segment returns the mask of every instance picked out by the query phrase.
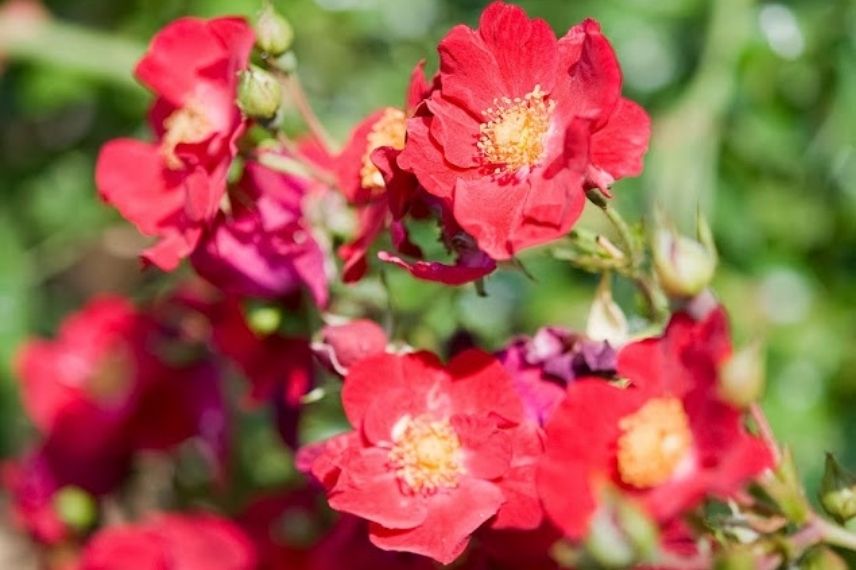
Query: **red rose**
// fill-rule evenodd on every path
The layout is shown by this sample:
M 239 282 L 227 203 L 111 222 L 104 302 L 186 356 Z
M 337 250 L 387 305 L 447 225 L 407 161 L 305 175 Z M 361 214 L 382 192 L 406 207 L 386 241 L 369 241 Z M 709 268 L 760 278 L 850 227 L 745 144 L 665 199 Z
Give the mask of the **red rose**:
M 413 175 L 398 168 L 396 158 L 405 145 L 406 119 L 429 94 L 432 86 L 425 80 L 423 61 L 412 70 L 404 108 L 386 107 L 372 113 L 354 128 L 344 149 L 336 158 L 334 167 L 340 188 L 350 203 L 360 206 L 357 234 L 353 240 L 342 247 L 338 253 L 345 263 L 343 277 L 345 282 L 359 281 L 367 269 L 366 257 L 368 250 L 381 231 L 390 224 L 394 225 L 393 240 L 397 248 L 411 255 L 422 255 L 409 241 L 403 225 L 399 222 L 417 198 L 418 185 Z
M 524 248 L 554 240 L 568 232 L 583 210 L 586 185 L 606 186 L 616 178 L 639 173 L 649 134 L 648 116 L 636 104 L 620 98 L 621 74 L 615 55 L 596 22 L 588 20 L 570 30 L 559 40 L 544 20 L 530 20 L 522 9 L 496 1 L 483 12 L 478 30 L 458 25 L 440 42 L 440 87 L 432 93 L 416 116 L 407 121 L 407 143 L 398 161 L 401 167 L 414 173 L 426 191 L 442 199 L 462 229 L 475 238 L 479 248 L 496 260 L 508 259 Z
M 300 463 L 311 463 L 312 471 L 326 487 L 331 507 L 369 520 L 370 539 L 379 548 L 423 554 L 446 565 L 458 557 L 467 546 L 470 534 L 492 518 L 497 528 L 535 528 L 541 523 L 540 510 L 532 486 L 534 462 L 542 447 L 537 426 L 523 423 L 522 407 L 512 388 L 509 376 L 491 355 L 472 349 L 455 357 L 445 369 L 435 357 L 425 352 L 407 355 L 382 354 L 351 365 L 342 393 L 345 412 L 356 431 L 334 438 L 304 453 Z
M 251 542 L 238 527 L 228 520 L 210 514 L 159 514 L 141 523 L 106 528 L 97 533 L 83 551 L 78 570 L 115 570 L 119 568 L 126 570 L 253 570 L 257 567 L 255 553 Z
M 101 150 L 96 169 L 96 183 L 101 197 L 116 208 L 144 234 L 158 237 L 159 241 L 142 255 L 145 259 L 165 270 L 173 270 L 182 259 L 194 250 L 202 232 L 216 215 L 225 190 L 227 173 L 236 152 L 235 141 L 244 130 L 245 122 L 234 101 L 238 70 L 245 67 L 254 41 L 251 29 L 242 19 L 221 18 L 208 21 L 184 17 L 170 24 L 155 36 L 148 51 L 136 68 L 136 77 L 158 95 L 149 117 L 158 141 L 149 143 L 131 139 L 118 139 L 108 142 Z
M 741 412 L 719 399 L 716 390 L 718 367 L 731 351 L 724 312 L 718 310 L 701 323 L 694 323 L 686 314 L 675 315 L 662 337 L 648 339 L 625 346 L 618 355 L 618 374 L 632 382 L 626 390 L 595 379 L 585 379 L 570 385 L 566 398 L 548 421 L 546 449 L 538 468 L 538 488 L 545 510 L 554 523 L 572 538 L 584 537 L 603 486 L 614 485 L 636 500 L 658 521 L 666 522 L 698 504 L 705 496 L 728 497 L 739 491 L 746 482 L 772 466 L 772 454 L 764 442 L 744 431 Z
M 33 339 L 22 347 L 17 361 L 24 407 L 43 437 L 39 450 L 43 463 L 51 469 L 59 485 L 77 485 L 97 494 L 108 492 L 120 482 L 128 467 L 133 452 L 143 449 L 167 449 L 195 435 L 202 435 L 214 458 L 223 459 L 225 443 L 226 417 L 218 370 L 204 360 L 173 366 L 162 360 L 154 349 L 161 343 L 176 347 L 175 339 L 165 334 L 158 322 L 123 298 L 106 296 L 93 299 L 83 309 L 65 319 L 55 340 Z

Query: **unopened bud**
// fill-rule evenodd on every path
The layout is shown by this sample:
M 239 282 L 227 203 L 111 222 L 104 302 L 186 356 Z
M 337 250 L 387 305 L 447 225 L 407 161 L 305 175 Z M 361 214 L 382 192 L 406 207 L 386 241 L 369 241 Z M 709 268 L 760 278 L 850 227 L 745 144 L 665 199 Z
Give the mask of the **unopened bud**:
M 811 550 L 800 564 L 800 568 L 807 570 L 848 570 L 849 566 L 845 560 L 830 548 L 826 546 L 819 546 Z
M 66 486 L 57 491 L 53 498 L 54 508 L 59 518 L 70 528 L 82 533 L 87 531 L 95 525 L 98 515 L 98 510 L 95 500 L 89 493 L 75 486 Z
M 825 511 L 840 522 L 845 523 L 856 516 L 856 476 L 842 467 L 832 454 L 827 453 L 825 471 L 821 484 L 820 501 Z
M 796 470 L 791 450 L 786 447 L 783 451 L 780 461 L 776 468 L 764 476 L 761 480 L 762 487 L 767 494 L 776 504 L 784 516 L 790 521 L 797 524 L 804 524 L 808 519 L 811 513 L 811 509 L 804 494 L 801 481 Z
M 755 570 L 758 566 L 754 556 L 747 548 L 738 546 L 724 551 L 717 556 L 713 566 L 714 570 Z
M 259 303 L 250 303 L 246 308 L 246 320 L 251 330 L 257 334 L 262 335 L 269 335 L 277 331 L 282 323 L 282 312 L 279 307 L 271 305 Z
M 760 399 L 765 383 L 765 375 L 764 356 L 760 344 L 755 342 L 734 353 L 721 367 L 719 377 L 719 394 L 726 401 L 740 408 L 745 408 Z
M 272 2 L 267 1 L 264 5 L 257 18 L 254 28 L 256 39 L 256 43 L 262 51 L 275 57 L 282 55 L 291 48 L 294 37 L 294 32 L 289 22 L 273 7 Z
M 596 292 L 588 317 L 586 331 L 586 336 L 592 340 L 609 342 L 613 347 L 618 347 L 625 343 L 629 335 L 629 328 L 627 320 L 622 310 L 614 301 L 612 296 L 609 275 L 605 273 Z
M 638 563 L 651 561 L 655 558 L 659 544 L 659 534 L 656 524 L 637 506 L 625 498 L 616 489 L 607 489 L 603 491 L 601 505 L 593 516 L 590 530 L 585 545 L 587 554 L 602 568 L 626 568 Z
M 654 268 L 663 290 L 670 296 L 680 298 L 691 298 L 702 292 L 712 280 L 717 262 L 716 255 L 701 243 L 666 229 L 657 229 L 654 235 L 653 254 Z
M 281 104 L 282 96 L 281 86 L 276 77 L 260 68 L 252 65 L 247 69 L 241 72 L 237 90 L 237 104 L 248 117 L 260 119 L 272 119 L 276 114 Z

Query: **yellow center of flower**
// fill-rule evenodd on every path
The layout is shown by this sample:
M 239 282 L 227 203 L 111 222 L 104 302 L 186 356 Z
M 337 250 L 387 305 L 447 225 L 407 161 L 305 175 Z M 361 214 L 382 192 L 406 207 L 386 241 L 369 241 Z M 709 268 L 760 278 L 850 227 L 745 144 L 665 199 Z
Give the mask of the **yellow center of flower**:
M 480 136 L 477 145 L 485 162 L 494 166 L 496 174 L 517 172 L 520 168 L 535 166 L 541 159 L 544 153 L 544 139 L 549 127 L 550 118 L 555 106 L 555 101 L 545 101 L 546 96 L 537 84 L 533 90 L 522 98 L 511 99 L 506 97 L 494 100 L 494 106 L 482 112 L 487 120 L 480 125 Z
M 134 369 L 132 356 L 129 349 L 124 346 L 115 346 L 111 351 L 101 358 L 93 372 L 87 380 L 86 389 L 93 398 L 105 404 L 111 404 L 120 403 L 127 393 L 133 379 Z
M 387 146 L 400 150 L 404 148 L 406 131 L 405 114 L 402 110 L 394 108 L 387 108 L 381 117 L 373 126 L 367 137 L 367 143 L 366 150 L 362 158 L 362 166 L 360 172 L 362 188 L 377 190 L 384 188 L 384 181 L 380 172 L 371 160 L 371 155 L 374 150 Z
M 625 417 L 620 421 L 619 426 L 623 432 L 618 441 L 618 469 L 621 480 L 627 484 L 639 488 L 649 488 L 663 483 L 672 477 L 677 467 L 687 455 L 692 444 L 692 433 L 689 426 L 689 422 L 681 401 L 673 397 L 664 397 L 650 400 L 636 412 Z
M 433 420 L 423 416 L 414 418 L 404 417 L 394 429 L 393 446 L 389 454 L 390 465 L 404 486 L 415 493 L 431 494 L 441 488 L 451 488 L 457 486 L 462 473 L 461 458 L 461 444 L 456 432 L 448 420 Z
M 165 119 L 163 124 L 165 131 L 162 141 L 161 149 L 167 165 L 170 169 L 177 170 L 184 166 L 183 161 L 175 154 L 176 147 L 180 144 L 201 142 L 210 135 L 212 127 L 209 119 L 200 105 L 192 101 L 183 107 L 175 111 Z

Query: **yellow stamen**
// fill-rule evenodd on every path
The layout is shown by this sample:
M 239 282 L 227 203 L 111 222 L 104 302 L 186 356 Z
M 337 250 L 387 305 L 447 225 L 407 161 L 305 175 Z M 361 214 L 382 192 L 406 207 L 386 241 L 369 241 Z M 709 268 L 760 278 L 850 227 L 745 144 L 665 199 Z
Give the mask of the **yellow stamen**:
M 623 432 L 618 441 L 618 449 L 617 453 L 619 474 L 623 482 L 638 488 L 649 488 L 663 483 L 670 479 L 679 465 L 687 456 L 693 442 L 688 418 L 680 400 L 673 397 L 651 399 L 636 412 L 625 417 L 620 421 L 619 426 Z
M 550 117 L 555 107 L 555 101 L 545 101 L 546 95 L 537 84 L 533 90 L 522 98 L 511 99 L 507 97 L 494 100 L 494 106 L 483 112 L 487 120 L 480 127 L 480 137 L 477 145 L 486 163 L 495 166 L 494 172 L 498 174 L 515 172 L 521 168 L 535 166 L 542 159 L 544 152 L 544 138 L 549 129 Z
M 91 396 L 102 403 L 109 404 L 120 402 L 126 395 L 133 379 L 134 369 L 132 357 L 128 348 L 124 346 L 116 346 L 100 359 L 95 369 L 88 379 L 86 385 L 87 390 Z
M 176 147 L 180 144 L 201 142 L 210 135 L 212 126 L 202 107 L 193 101 L 183 107 L 176 110 L 165 119 L 163 124 L 165 131 L 162 141 L 161 149 L 167 165 L 170 169 L 177 170 L 184 166 L 183 161 L 175 154 Z
M 442 488 L 456 487 L 462 474 L 461 457 L 461 444 L 456 432 L 448 420 L 434 420 L 424 416 L 414 418 L 406 417 L 401 420 L 394 430 L 393 446 L 389 454 L 390 465 L 405 488 L 415 493 L 431 494 Z
M 371 160 L 371 155 L 374 150 L 387 146 L 400 150 L 404 148 L 406 131 L 405 114 L 402 110 L 394 108 L 387 108 L 379 120 L 375 122 L 367 137 L 367 146 L 362 158 L 362 166 L 360 172 L 362 188 L 373 190 L 379 190 L 384 188 L 385 184 L 380 172 Z

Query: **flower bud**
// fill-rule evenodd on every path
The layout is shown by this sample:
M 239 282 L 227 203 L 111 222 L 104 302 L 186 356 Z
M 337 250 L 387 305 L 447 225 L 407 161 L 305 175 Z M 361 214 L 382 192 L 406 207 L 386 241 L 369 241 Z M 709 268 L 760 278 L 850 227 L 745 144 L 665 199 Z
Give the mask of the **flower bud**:
M 808 520 L 812 510 L 804 494 L 800 478 L 797 472 L 790 449 L 786 447 L 783 450 L 781 459 L 777 467 L 772 471 L 766 474 L 761 480 L 762 487 L 767 494 L 776 504 L 783 515 L 790 521 L 796 524 L 803 524 Z
M 825 511 L 843 524 L 856 516 L 856 476 L 842 467 L 832 454 L 827 453 L 825 471 L 821 484 L 820 501 Z
M 805 570 L 847 570 L 849 567 L 846 561 L 827 546 L 820 546 L 811 550 L 806 556 L 799 566 Z
M 691 298 L 702 292 L 712 280 L 717 262 L 716 254 L 696 240 L 679 235 L 673 231 L 661 228 L 655 231 L 653 249 L 653 262 L 656 273 L 663 290 L 670 296 L 680 298 Z
M 720 396 L 726 401 L 740 408 L 745 408 L 757 401 L 761 397 L 765 382 L 765 369 L 763 352 L 759 343 L 755 342 L 747 346 L 735 353 L 725 362 L 720 370 L 718 387 Z
M 237 101 L 240 108 L 248 117 L 260 119 L 270 119 L 275 116 L 281 104 L 282 95 L 280 83 L 272 74 L 258 67 L 252 65 L 247 69 L 241 72 L 237 90 Z
M 586 334 L 589 339 L 597 341 L 607 341 L 613 347 L 620 346 L 626 342 L 629 334 L 628 322 L 620 307 L 614 302 L 611 291 L 609 274 L 605 274 L 596 292 L 595 298 L 591 307 L 587 321 Z
M 714 570 L 754 570 L 758 567 L 755 558 L 747 548 L 743 547 L 734 547 L 720 553 L 716 558 L 713 566 Z
M 276 306 L 260 303 L 251 303 L 246 308 L 246 316 L 247 322 L 251 330 L 259 335 L 269 335 L 277 331 L 282 323 L 283 317 L 281 309 Z
M 602 501 L 592 520 L 591 527 L 585 543 L 586 554 L 602 568 L 622 568 L 631 567 L 636 563 L 652 561 L 655 557 L 659 546 L 659 533 L 656 524 L 637 506 L 626 499 L 616 489 L 605 489 L 602 495 Z
M 96 502 L 90 494 L 80 488 L 72 486 L 66 486 L 57 491 L 53 498 L 53 504 L 59 518 L 70 528 L 82 533 L 87 531 L 95 525 L 98 515 Z
M 260 50 L 275 57 L 282 55 L 291 48 L 294 37 L 294 33 L 289 21 L 276 11 L 271 2 L 266 2 L 258 16 L 254 28 L 256 43 Z

